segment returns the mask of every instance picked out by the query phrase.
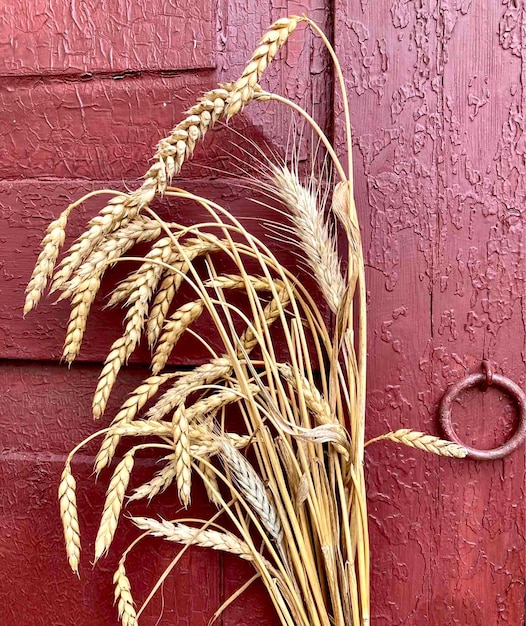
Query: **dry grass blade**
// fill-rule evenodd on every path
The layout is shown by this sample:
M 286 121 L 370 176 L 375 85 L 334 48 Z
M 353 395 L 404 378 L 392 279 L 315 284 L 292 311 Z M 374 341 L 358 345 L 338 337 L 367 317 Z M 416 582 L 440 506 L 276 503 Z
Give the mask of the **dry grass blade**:
M 276 194 L 289 209 L 292 223 L 295 227 L 301 248 L 314 274 L 320 289 L 332 312 L 337 313 L 345 291 L 345 282 L 342 276 L 336 242 L 327 224 L 319 199 L 314 191 L 303 186 L 300 182 L 296 173 L 284 166 L 280 168 L 274 166 L 272 182 L 275 186 Z
M 70 210 L 69 207 L 55 220 L 50 223 L 47 228 L 46 233 L 40 245 L 41 249 L 29 282 L 25 290 L 26 295 L 23 313 L 25 315 L 37 305 L 45 289 L 47 282 L 53 271 L 60 249 L 64 242 L 65 238 L 65 230 Z
M 280 547 L 283 537 L 283 533 L 280 520 L 275 507 L 271 500 L 261 479 L 250 463 L 228 441 L 224 440 L 221 443 L 221 458 L 232 474 L 232 478 L 246 501 L 259 517 L 265 529 Z
M 133 450 L 129 450 L 123 458 L 116 468 L 108 488 L 100 524 L 95 542 L 95 562 L 108 551 L 113 539 L 118 523 L 126 491 L 131 473 L 134 463 Z
M 117 570 L 114 575 L 113 581 L 115 586 L 115 601 L 118 605 L 118 615 L 121 620 L 123 626 L 138 626 L 137 616 L 131 592 L 131 586 L 124 567 L 124 559 L 121 559 Z
M 365 444 L 368 445 L 371 443 L 384 440 L 388 440 L 439 455 L 448 457 L 465 458 L 467 454 L 467 450 L 461 446 L 446 440 L 443 440 L 438 437 L 409 429 L 399 429 L 399 430 L 385 434 L 370 440 Z
M 180 405 L 175 412 L 172 420 L 174 445 L 175 449 L 174 454 L 175 459 L 177 485 L 179 496 L 181 503 L 185 508 L 189 506 L 191 495 L 191 467 L 190 440 L 189 425 L 185 410 L 184 405 Z
M 161 336 L 152 360 L 152 370 L 154 374 L 158 374 L 165 366 L 175 346 L 182 335 L 191 324 L 196 321 L 203 311 L 204 305 L 203 300 L 198 300 L 187 303 L 179 308 L 170 318 L 165 324 L 163 332 Z
M 242 110 L 252 99 L 260 77 L 274 58 L 277 53 L 294 31 L 301 18 L 297 16 L 292 16 L 277 20 L 260 40 L 257 48 L 252 55 L 239 79 L 234 83 L 233 88 L 228 98 L 226 113 L 228 119 Z
M 78 567 L 79 567 L 81 544 L 80 543 L 80 534 L 76 501 L 76 483 L 71 471 L 70 463 L 67 462 L 62 473 L 58 494 L 60 507 L 60 511 L 63 527 L 66 551 L 68 558 L 69 565 L 74 572 L 79 575 Z
M 122 425 L 130 422 L 135 419 L 139 412 L 145 405 L 157 392 L 162 384 L 163 384 L 175 375 L 167 373 L 159 376 L 152 376 L 146 379 L 142 384 L 138 386 L 122 405 L 119 411 L 112 420 L 111 426 Z M 118 434 L 107 433 L 102 443 L 94 463 L 94 470 L 97 475 L 111 462 L 121 438 Z

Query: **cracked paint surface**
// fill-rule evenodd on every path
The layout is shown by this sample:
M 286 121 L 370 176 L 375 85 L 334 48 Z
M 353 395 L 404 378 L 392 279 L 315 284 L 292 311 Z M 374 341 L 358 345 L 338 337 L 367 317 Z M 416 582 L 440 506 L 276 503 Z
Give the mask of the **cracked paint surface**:
M 494 370 L 511 378 L 524 387 L 526 380 L 526 321 L 526 179 L 524 129 L 526 110 L 526 5 L 520 0 L 489 3 L 478 0 L 394 0 L 374 3 L 337 3 L 336 44 L 347 72 L 354 129 L 356 187 L 367 255 L 370 344 L 368 427 L 371 437 L 403 426 L 438 434 L 437 405 L 447 386 L 480 369 L 482 358 L 489 359 Z M 526 448 L 494 463 L 444 461 L 387 445 L 369 450 L 368 473 L 372 535 L 372 622 L 380 626 L 434 624 L 482 626 L 524 623 Z M 502 393 L 473 391 L 460 398 L 453 413 L 458 433 L 467 443 L 483 448 L 496 447 L 512 434 L 517 419 L 515 405 Z

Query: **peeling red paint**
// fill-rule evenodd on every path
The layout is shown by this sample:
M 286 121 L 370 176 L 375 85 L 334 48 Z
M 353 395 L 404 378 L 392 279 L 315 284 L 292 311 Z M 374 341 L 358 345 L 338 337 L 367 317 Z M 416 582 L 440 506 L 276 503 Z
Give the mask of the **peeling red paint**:
M 525 386 L 526 282 L 524 119 L 526 108 L 526 6 L 522 0 L 489 3 L 466 0 L 391 1 L 364 5 L 337 2 L 336 45 L 347 71 L 353 115 L 357 198 L 367 251 L 370 343 L 368 426 L 371 437 L 404 426 L 438 434 L 437 405 L 447 386 L 478 370 L 483 357 L 491 359 L 493 368 Z M 385 445 L 368 450 L 368 475 L 372 536 L 372 622 L 379 626 L 437 624 L 480 626 L 524 623 L 526 449 L 496 463 L 450 462 Z M 517 419 L 513 404 L 503 393 L 474 391 L 462 398 L 453 416 L 465 440 L 483 448 L 499 445 L 511 434 Z M 376 65 L 383 94 L 375 93 L 355 78 L 363 75 L 363 45 L 385 39 L 386 66 Z M 387 389 L 395 390 L 405 402 L 387 402 Z M 391 312 L 402 306 L 407 312 L 395 321 Z M 401 351 L 393 350 L 396 337 Z

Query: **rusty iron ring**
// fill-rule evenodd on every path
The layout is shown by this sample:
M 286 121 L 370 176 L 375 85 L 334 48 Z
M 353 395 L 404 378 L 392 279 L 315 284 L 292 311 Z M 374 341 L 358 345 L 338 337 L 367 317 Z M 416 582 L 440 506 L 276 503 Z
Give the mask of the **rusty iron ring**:
M 491 372 L 486 370 L 482 373 L 473 373 L 462 380 L 449 387 L 442 399 L 439 412 L 439 417 L 443 430 L 450 440 L 464 447 L 468 452 L 467 457 L 478 460 L 494 460 L 502 458 L 508 455 L 518 448 L 526 439 L 526 395 L 518 385 L 508 378 Z M 488 450 L 482 450 L 466 446 L 458 437 L 452 426 L 452 406 L 454 401 L 462 391 L 482 385 L 483 389 L 490 385 L 502 389 L 515 401 L 519 414 L 519 423 L 516 430 L 511 438 L 501 446 Z

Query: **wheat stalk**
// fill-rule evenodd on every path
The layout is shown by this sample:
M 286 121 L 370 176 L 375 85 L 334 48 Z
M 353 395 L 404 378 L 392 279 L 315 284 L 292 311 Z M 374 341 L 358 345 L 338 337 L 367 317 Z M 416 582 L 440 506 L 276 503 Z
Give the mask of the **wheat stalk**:
M 269 31 L 259 40 L 258 45 L 244 69 L 242 75 L 234 84 L 227 101 L 226 114 L 228 120 L 243 109 L 253 98 L 259 79 L 277 53 L 297 27 L 298 22 L 303 18 L 294 15 L 286 18 L 281 18 L 271 25 Z
M 60 288 L 99 244 L 104 240 L 107 235 L 126 225 L 137 216 L 139 212 L 150 204 L 157 193 L 163 193 L 169 180 L 179 172 L 186 158 L 191 156 L 196 142 L 204 137 L 206 133 L 223 114 L 230 87 L 226 85 L 220 88 L 209 91 L 189 110 L 186 118 L 174 127 L 170 135 L 160 141 L 154 157 L 155 161 L 145 175 L 145 179 L 140 188 L 128 195 L 118 195 L 111 199 L 98 215 L 89 222 L 87 231 L 81 235 L 69 250 L 67 255 L 62 261 L 54 277 L 53 290 Z
M 63 527 L 66 550 L 70 567 L 79 576 L 78 566 L 79 567 L 81 545 L 76 498 L 76 483 L 71 471 L 69 460 L 65 465 L 59 486 L 58 494 L 60 507 L 60 511 Z
M 152 370 L 154 374 L 158 374 L 165 366 L 175 346 L 182 335 L 186 330 L 202 313 L 204 306 L 204 302 L 200 299 L 185 304 L 176 311 L 164 325 L 164 329 L 152 359 Z
M 281 289 L 273 299 L 263 308 L 263 321 L 267 326 L 271 326 L 279 317 L 282 309 L 286 307 L 290 301 L 290 297 L 288 291 L 285 289 Z M 247 354 L 259 343 L 259 339 L 251 325 L 243 333 L 240 338 L 240 342 L 241 346 L 238 350 L 238 358 L 243 358 L 243 354 Z
M 446 440 L 443 440 L 438 437 L 409 429 L 400 429 L 396 431 L 387 433 L 368 441 L 365 445 L 382 440 L 389 440 L 439 455 L 448 457 L 465 458 L 467 454 L 467 450 L 461 446 Z
M 87 260 L 79 269 L 73 280 L 67 285 L 60 299 L 72 296 L 72 306 L 63 351 L 63 358 L 67 363 L 72 363 L 79 353 L 87 323 L 87 319 L 92 305 L 99 290 L 103 274 L 111 262 L 116 260 L 127 250 L 137 243 L 153 240 L 160 234 L 160 226 L 152 220 L 136 219 L 115 233 L 106 240 L 88 256 Z
M 161 234 L 161 226 L 157 221 L 143 216 L 138 216 L 125 226 L 111 234 L 93 251 L 76 271 L 71 280 L 61 286 L 63 292 L 59 299 L 71 298 L 74 293 L 82 291 L 83 282 L 97 276 L 101 280 L 104 273 L 108 267 L 115 262 L 127 251 L 137 244 L 154 240 Z
M 109 396 L 121 367 L 130 357 L 140 340 L 149 301 L 162 272 L 162 266 L 149 262 L 144 264 L 137 276 L 137 289 L 130 296 L 128 300 L 130 307 L 125 318 L 126 324 L 123 336 L 116 340 L 112 346 L 102 369 L 92 403 L 94 419 L 100 418 L 104 413 Z M 147 255 L 148 261 L 156 259 L 166 264 L 170 259 L 172 254 L 171 241 L 168 237 L 158 241 Z
M 175 293 L 181 285 L 184 278 L 190 267 L 185 260 L 185 255 L 190 262 L 197 257 L 214 251 L 219 248 L 215 241 L 205 241 L 198 238 L 191 238 L 181 245 L 181 252 L 172 246 L 172 254 L 169 261 L 173 269 L 175 276 Z M 151 269 L 152 263 L 147 261 L 148 255 L 142 266 L 135 272 L 122 281 L 114 290 L 106 306 L 110 307 L 122 302 L 129 298 L 138 288 L 145 272 Z M 170 244 L 174 246 L 170 238 L 164 238 L 161 245 L 166 245 L 167 239 L 170 239 Z M 163 274 L 163 267 L 157 265 L 160 274 Z
M 129 480 L 134 463 L 133 449 L 126 453 L 116 468 L 108 488 L 106 498 L 100 523 L 95 542 L 95 562 L 108 551 L 113 539 L 118 523 L 120 514 Z
M 164 520 L 158 521 L 153 519 L 141 517 L 131 517 L 132 520 L 141 530 L 149 532 L 152 536 L 160 537 L 166 540 L 188 545 L 195 545 L 219 551 L 227 552 L 234 554 L 247 561 L 254 561 L 255 557 L 254 550 L 245 542 L 241 540 L 231 533 L 227 531 L 220 532 L 215 530 L 194 528 L 181 523 L 172 523 Z
M 61 247 L 65 239 L 65 230 L 70 210 L 69 206 L 57 219 L 52 221 L 48 226 L 44 237 L 40 245 L 41 249 L 29 282 L 25 291 L 26 295 L 23 313 L 25 315 L 33 309 L 38 304 L 49 279 L 53 272 L 53 269 Z
M 120 562 L 117 570 L 114 575 L 113 581 L 115 586 L 115 600 L 118 604 L 118 615 L 121 620 L 123 626 L 138 626 L 137 615 L 134 606 L 133 598 L 132 598 L 130 582 L 126 574 L 123 557 Z
M 88 224 L 88 228 L 69 249 L 67 255 L 61 262 L 53 277 L 52 291 L 56 290 L 66 283 L 83 262 L 105 238 L 119 228 L 126 226 L 130 221 L 136 217 L 142 204 L 149 204 L 155 195 L 155 189 L 151 187 L 141 188 L 143 195 L 138 192 L 128 196 L 118 195 L 110 199 L 105 207 Z
M 187 417 L 190 423 L 196 422 L 206 416 L 216 412 L 220 409 L 232 403 L 237 402 L 247 397 L 238 384 L 231 387 L 227 387 L 213 394 L 207 396 L 197 401 L 186 409 Z M 257 385 L 248 384 L 245 392 L 252 396 L 256 395 L 260 389 Z
M 283 538 L 283 532 L 279 517 L 275 507 L 272 503 L 261 479 L 250 463 L 240 454 L 238 450 L 224 439 L 221 443 L 221 458 L 232 474 L 233 479 L 239 488 L 243 496 L 258 516 L 265 529 L 276 542 L 279 547 Z
M 191 493 L 191 465 L 190 442 L 189 425 L 185 410 L 184 405 L 180 405 L 174 413 L 172 421 L 174 445 L 174 458 L 176 469 L 176 478 L 179 497 L 182 505 L 187 508 L 190 503 Z
M 228 375 L 232 367 L 230 360 L 227 358 L 218 358 L 197 367 L 192 371 L 182 374 L 177 382 L 168 390 L 164 393 L 161 397 L 150 409 L 147 413 L 147 418 L 154 420 L 159 420 L 172 411 L 180 404 L 185 401 L 186 397 L 201 386 L 210 384 Z
M 277 195 L 288 208 L 291 214 L 291 220 L 295 227 L 301 247 L 312 270 L 322 293 L 333 313 L 338 312 L 345 290 L 345 283 L 341 271 L 336 242 L 328 227 L 317 197 L 313 191 L 304 187 L 300 182 L 296 173 L 283 166 L 279 168 L 274 165 L 272 179 Z
M 247 284 L 244 276 L 232 274 L 224 274 L 211 279 L 205 283 L 205 286 L 211 288 L 245 290 L 247 289 Z M 271 291 L 273 286 L 277 291 L 284 289 L 284 283 L 279 280 L 271 281 L 265 277 L 255 276 L 247 276 L 247 279 L 250 285 L 257 291 Z
M 151 480 L 136 488 L 127 500 L 132 501 L 139 500 L 145 498 L 151 499 L 158 494 L 163 492 L 170 486 L 177 475 L 177 466 L 175 454 L 171 454 L 162 459 L 168 462 L 161 470 L 159 470 Z
M 174 374 L 169 373 L 161 375 L 149 377 L 135 389 L 123 404 L 118 412 L 112 420 L 111 426 L 121 425 L 131 422 L 148 401 L 156 394 L 162 384 L 174 376 Z M 105 436 L 95 460 L 94 466 L 94 470 L 97 476 L 111 461 L 121 438 L 119 434 L 111 434 L 109 431 Z

